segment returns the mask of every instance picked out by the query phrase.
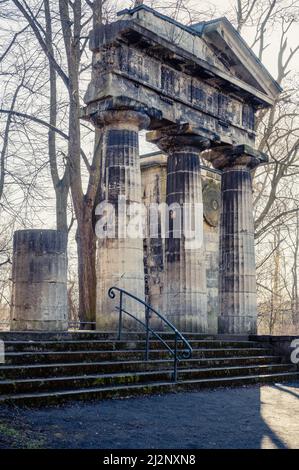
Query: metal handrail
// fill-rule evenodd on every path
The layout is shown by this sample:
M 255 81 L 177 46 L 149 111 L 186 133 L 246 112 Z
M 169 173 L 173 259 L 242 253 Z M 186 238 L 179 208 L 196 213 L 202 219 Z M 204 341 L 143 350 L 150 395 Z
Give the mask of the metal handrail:
M 150 333 L 162 343 L 174 358 L 174 366 L 173 379 L 175 383 L 177 380 L 177 375 L 178 363 L 180 360 L 189 359 L 192 355 L 192 347 L 188 341 L 177 329 L 172 323 L 150 305 L 133 294 L 119 287 L 113 286 L 108 290 L 108 296 L 113 300 L 116 296 L 115 290 L 119 292 L 119 306 L 114 307 L 119 313 L 118 336 L 118 340 L 121 340 L 122 328 L 122 321 L 123 313 L 131 317 L 145 328 L 146 332 L 145 361 L 149 361 L 150 345 L 149 341 L 150 339 Z M 155 331 L 149 326 L 149 321 L 151 317 L 150 311 L 158 316 L 175 334 L 175 344 L 174 349 L 170 347 L 164 339 Z M 134 315 L 123 308 L 123 296 L 125 295 L 129 297 L 145 307 L 145 323 Z M 178 342 L 181 340 L 186 349 L 178 349 Z

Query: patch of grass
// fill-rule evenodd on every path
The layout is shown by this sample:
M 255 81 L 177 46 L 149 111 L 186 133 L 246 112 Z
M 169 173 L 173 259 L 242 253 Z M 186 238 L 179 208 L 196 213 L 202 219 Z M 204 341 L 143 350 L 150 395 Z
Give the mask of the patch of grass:
M 11 426 L 5 423 L 0 423 L 0 436 L 1 434 L 5 437 L 10 438 L 19 438 L 21 437 L 21 433 L 17 430 Z
M 41 437 L 36 438 L 33 434 L 33 432 L 28 429 L 17 429 L 18 426 L 17 423 L 14 425 L 3 422 L 0 422 L 0 448 L 15 448 L 36 449 L 44 447 L 44 439 Z

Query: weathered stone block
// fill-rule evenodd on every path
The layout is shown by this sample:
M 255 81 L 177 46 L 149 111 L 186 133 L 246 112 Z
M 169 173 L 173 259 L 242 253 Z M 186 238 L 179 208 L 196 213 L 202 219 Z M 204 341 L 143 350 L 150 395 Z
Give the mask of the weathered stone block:
M 12 295 L 11 330 L 66 330 L 68 321 L 67 314 L 67 233 L 51 230 L 21 230 L 14 233 L 14 241 L 12 276 L 13 286 Z

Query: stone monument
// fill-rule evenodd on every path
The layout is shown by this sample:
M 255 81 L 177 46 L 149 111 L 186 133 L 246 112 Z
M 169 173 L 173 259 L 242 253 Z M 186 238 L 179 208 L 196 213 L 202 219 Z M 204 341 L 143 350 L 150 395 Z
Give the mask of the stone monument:
M 271 107 L 281 91 L 279 86 L 226 18 L 222 18 L 187 26 L 177 22 L 142 4 L 131 10 L 121 11 L 114 23 L 96 27 L 90 34 L 90 47 L 93 52 L 93 67 L 92 78 L 85 97 L 84 117 L 102 130 L 104 142 L 100 201 L 114 201 L 121 195 L 129 202 L 141 202 L 140 165 L 138 150 L 138 130 L 149 129 L 147 138 L 167 154 L 166 202 L 179 204 L 203 202 L 200 158 L 206 158 L 214 167 L 222 172 L 221 199 L 219 286 L 219 308 L 218 333 L 244 334 L 256 332 L 256 298 L 251 175 L 254 168 L 267 161 L 267 156 L 255 150 L 255 113 L 260 109 Z M 170 228 L 170 237 L 166 240 L 165 283 L 163 293 L 166 316 L 181 330 L 206 332 L 208 328 L 208 298 L 204 247 L 200 248 L 191 253 L 184 238 L 178 239 Z M 115 324 L 114 305 L 107 300 L 107 289 L 112 285 L 123 287 L 142 297 L 144 293 L 143 241 L 117 238 L 99 240 L 97 275 L 98 283 L 97 328 L 111 329 Z

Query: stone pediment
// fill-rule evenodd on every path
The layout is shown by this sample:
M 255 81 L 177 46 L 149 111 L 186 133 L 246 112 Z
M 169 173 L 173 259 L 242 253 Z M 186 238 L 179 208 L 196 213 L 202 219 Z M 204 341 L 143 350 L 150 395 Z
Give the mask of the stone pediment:
M 270 98 L 274 99 L 282 90 L 280 86 L 274 79 L 242 37 L 225 16 L 217 19 L 192 25 L 192 29 L 196 30 L 200 36 L 207 44 L 220 63 L 224 66 L 227 72 L 264 93 Z
M 158 50 L 162 53 L 164 39 L 166 49 L 171 44 L 173 63 L 191 71 L 192 66 L 180 61 L 180 56 L 190 59 L 194 58 L 194 75 L 203 76 L 206 71 L 206 77 L 212 85 L 224 86 L 228 91 L 238 93 L 239 89 L 244 97 L 244 91 L 249 93 L 257 106 L 264 107 L 272 105 L 277 95 L 281 92 L 281 88 L 226 17 L 221 18 L 188 26 L 182 24 L 144 5 L 142 5 L 131 10 L 124 10 L 118 13 L 120 23 L 131 21 L 131 29 L 135 31 L 136 40 L 142 45 L 141 34 L 151 33 L 152 48 L 154 48 L 155 37 L 159 45 Z M 150 51 L 149 43 L 145 40 L 144 45 Z M 131 33 L 130 40 L 135 35 Z M 138 25 L 140 34 L 138 39 Z

